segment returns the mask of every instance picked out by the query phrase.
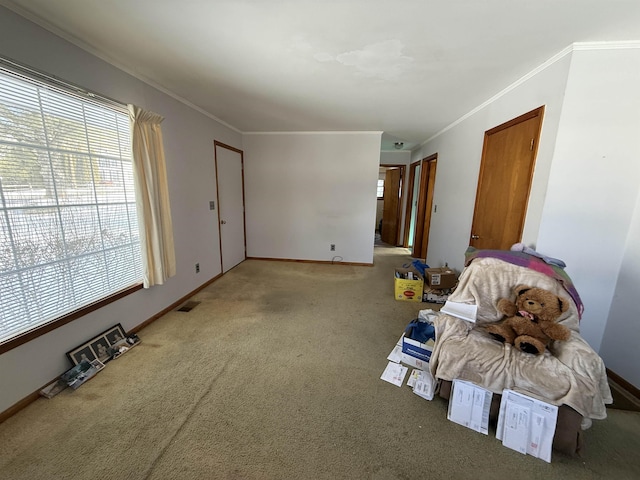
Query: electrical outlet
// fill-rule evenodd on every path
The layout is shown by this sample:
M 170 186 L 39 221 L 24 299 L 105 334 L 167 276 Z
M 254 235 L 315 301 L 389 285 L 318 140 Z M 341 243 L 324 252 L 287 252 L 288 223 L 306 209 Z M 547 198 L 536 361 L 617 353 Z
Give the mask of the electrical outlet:
M 200 271 L 200 267 L 199 263 L 196 263 L 195 265 L 195 269 L 196 273 L 199 273 Z
M 335 244 L 330 244 L 330 251 L 335 251 Z

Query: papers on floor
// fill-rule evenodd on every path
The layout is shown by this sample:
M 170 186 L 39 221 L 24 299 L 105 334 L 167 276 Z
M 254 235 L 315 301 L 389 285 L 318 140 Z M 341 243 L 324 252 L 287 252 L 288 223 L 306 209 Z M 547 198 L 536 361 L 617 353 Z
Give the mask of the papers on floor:
M 454 422 L 467 427 L 484 434 L 488 435 L 489 412 L 493 393 L 471 382 L 459 380 L 454 380 L 452 384 L 452 390 L 450 398 L 448 413 L 448 419 Z
M 427 400 L 433 400 L 436 385 L 436 381 L 428 369 L 429 367 L 428 361 L 424 361 L 402 352 L 404 334 L 400 338 L 387 358 L 389 361 L 381 377 L 381 379 L 398 386 L 401 386 L 408 371 L 407 365 L 414 367 L 411 372 L 407 381 L 407 385 L 412 388 L 414 393 Z
M 461 319 L 467 321 L 474 323 L 476 322 L 477 312 L 477 305 L 466 304 L 457 302 L 447 301 L 440 311 L 441 312 Z
M 400 339 L 399 341 L 394 347 L 394 348 L 387 358 L 390 362 L 400 363 L 402 359 L 402 342 Z
M 434 396 L 436 382 L 430 371 L 427 371 L 415 369 L 412 373 L 412 377 L 414 372 L 416 373 L 415 380 L 412 386 L 413 388 L 413 392 L 419 396 L 427 400 L 432 400 Z
M 402 384 L 406 375 L 408 368 L 397 363 L 390 361 L 382 374 L 381 379 L 400 387 Z
M 552 444 L 556 426 L 558 410 L 557 406 L 552 405 L 524 395 L 511 390 L 505 389 L 502 396 L 496 434 L 496 438 L 503 441 L 503 445 L 524 454 L 528 454 L 551 463 L 551 456 Z

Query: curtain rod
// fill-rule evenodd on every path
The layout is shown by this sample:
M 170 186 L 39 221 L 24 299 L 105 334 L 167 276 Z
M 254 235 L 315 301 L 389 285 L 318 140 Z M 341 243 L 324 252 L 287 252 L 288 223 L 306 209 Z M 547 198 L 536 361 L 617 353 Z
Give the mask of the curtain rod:
M 28 79 L 36 79 L 55 87 L 61 88 L 65 90 L 70 90 L 80 96 L 99 101 L 101 103 L 105 103 L 126 113 L 127 111 L 127 105 L 114 99 L 79 86 L 55 76 L 16 61 L 6 57 L 0 56 L 0 66 L 4 67 L 9 70 L 19 75 L 24 76 Z

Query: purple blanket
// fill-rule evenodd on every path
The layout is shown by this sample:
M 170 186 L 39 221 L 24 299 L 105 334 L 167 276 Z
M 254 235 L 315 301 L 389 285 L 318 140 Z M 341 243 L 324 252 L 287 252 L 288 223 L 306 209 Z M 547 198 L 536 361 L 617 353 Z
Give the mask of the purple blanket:
M 479 250 L 470 246 L 465 253 L 465 266 L 469 265 L 475 258 L 495 258 L 513 264 L 534 270 L 553 278 L 559 282 L 571 297 L 576 304 L 579 316 L 581 319 L 584 310 L 584 306 L 577 291 L 574 286 L 572 281 L 568 275 L 561 267 L 547 263 L 540 258 L 523 252 L 506 250 Z

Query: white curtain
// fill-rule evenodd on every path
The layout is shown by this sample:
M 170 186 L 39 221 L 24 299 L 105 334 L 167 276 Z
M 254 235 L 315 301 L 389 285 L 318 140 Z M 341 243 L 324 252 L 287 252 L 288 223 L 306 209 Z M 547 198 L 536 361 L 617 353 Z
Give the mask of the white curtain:
M 172 224 L 162 134 L 160 123 L 165 119 L 157 114 L 145 111 L 138 106 L 128 105 L 132 134 L 133 169 L 142 252 L 144 283 L 145 288 L 161 283 L 176 274 L 176 267 Z

